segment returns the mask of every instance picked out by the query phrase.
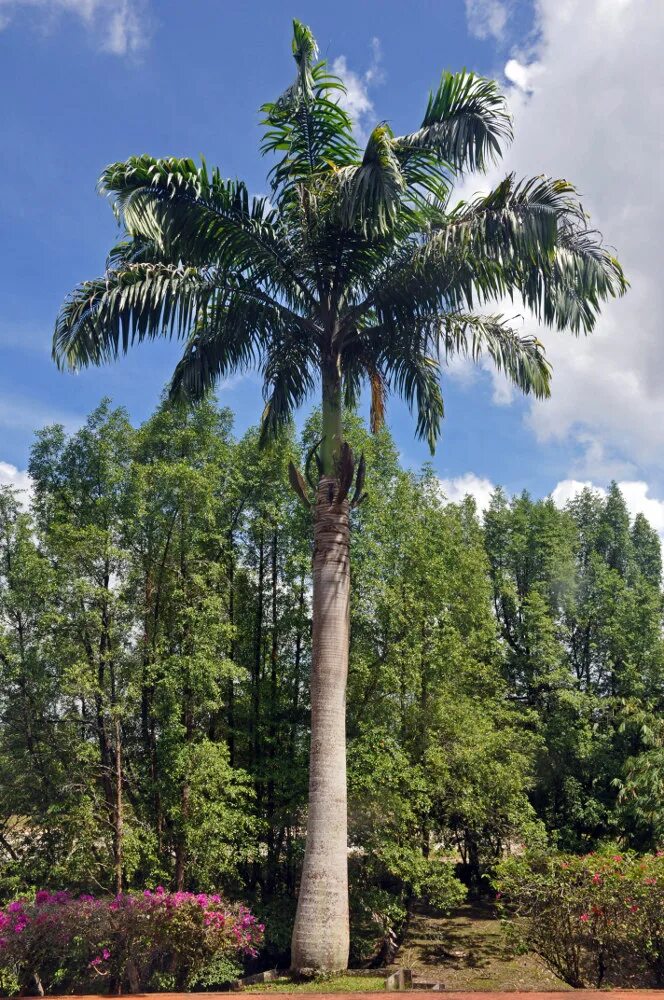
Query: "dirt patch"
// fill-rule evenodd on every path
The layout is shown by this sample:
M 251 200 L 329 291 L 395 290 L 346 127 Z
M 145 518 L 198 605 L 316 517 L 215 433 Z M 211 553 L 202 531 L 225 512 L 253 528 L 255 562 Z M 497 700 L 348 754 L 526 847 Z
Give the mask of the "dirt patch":
M 439 982 L 447 989 L 504 991 L 523 990 L 572 990 L 569 986 L 549 971 L 538 957 L 531 954 L 515 955 L 506 949 L 500 922 L 491 904 L 465 904 L 447 917 L 423 905 L 417 905 L 411 918 L 405 938 L 396 958 L 395 965 L 413 969 L 416 980 Z

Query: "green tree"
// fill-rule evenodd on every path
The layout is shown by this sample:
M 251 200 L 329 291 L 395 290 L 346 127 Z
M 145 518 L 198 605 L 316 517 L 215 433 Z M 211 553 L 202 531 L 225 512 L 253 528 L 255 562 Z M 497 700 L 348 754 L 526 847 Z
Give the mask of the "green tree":
M 342 402 L 355 400 L 365 381 L 371 387 L 373 427 L 381 425 L 388 391 L 402 395 L 417 412 L 417 433 L 434 446 L 444 411 L 439 375 L 441 362 L 456 354 L 490 358 L 522 391 L 547 396 L 550 372 L 539 340 L 517 334 L 499 314 L 481 315 L 475 308 L 504 295 L 517 296 L 545 323 L 585 332 L 592 328 L 602 300 L 626 288 L 620 266 L 589 229 L 574 188 L 565 181 L 540 177 L 518 182 L 510 175 L 489 195 L 454 205 L 450 198 L 455 178 L 497 159 L 512 128 L 496 84 L 468 73 L 444 74 L 416 130 L 397 137 L 385 122 L 373 129 L 363 152 L 354 139 L 351 120 L 338 101 L 344 85 L 328 72 L 309 29 L 295 21 L 293 43 L 297 78 L 276 102 L 264 105 L 264 153 L 275 154 L 270 199 L 250 199 L 245 186 L 187 160 L 138 157 L 108 167 L 100 187 L 110 197 L 127 236 L 111 252 L 104 277 L 81 285 L 62 308 L 55 330 L 54 355 L 61 365 L 74 368 L 113 359 L 137 342 L 168 334 L 186 338 L 186 349 L 173 377 L 171 393 L 195 400 L 221 377 L 256 362 L 264 380 L 263 440 L 273 436 L 319 381 L 322 388 L 322 438 L 317 456 L 320 476 L 315 484 L 310 787 L 307 842 L 291 956 L 295 968 L 344 969 L 348 954 L 345 704 L 349 631 L 349 493 L 355 468 L 343 427 Z M 306 485 L 294 467 L 293 480 L 307 504 Z
M 532 713 L 541 741 L 530 800 L 552 836 L 570 850 L 587 849 L 609 838 L 620 838 L 635 848 L 653 842 L 653 826 L 639 825 L 655 785 L 648 786 L 658 754 L 653 725 L 661 699 L 663 643 L 659 540 L 642 516 L 631 527 L 624 499 L 615 483 L 606 498 L 584 489 L 561 511 L 548 500 L 535 502 L 525 494 L 509 501 L 497 490 L 485 518 L 485 537 L 491 568 L 497 617 L 505 646 L 507 678 L 511 696 Z M 623 802 L 618 804 L 616 789 L 623 785 Z

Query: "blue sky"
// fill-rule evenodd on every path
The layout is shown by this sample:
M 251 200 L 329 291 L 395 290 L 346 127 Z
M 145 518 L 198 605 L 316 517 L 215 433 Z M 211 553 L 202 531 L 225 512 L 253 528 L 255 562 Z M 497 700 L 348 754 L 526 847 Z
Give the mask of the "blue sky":
M 242 176 L 256 193 L 266 192 L 266 164 L 259 156 L 259 104 L 278 95 L 291 80 L 290 23 L 293 15 L 311 24 L 323 53 L 346 77 L 359 131 L 387 118 L 397 132 L 415 127 L 442 69 L 467 67 L 500 78 L 516 114 L 517 140 L 505 165 L 522 173 L 549 172 L 577 179 L 607 239 L 617 244 L 632 278 L 633 295 L 607 312 L 594 343 L 545 333 L 556 371 L 553 400 L 535 405 L 511 395 L 501 381 L 461 366 L 445 378 L 447 418 L 434 463 L 451 496 L 468 487 L 482 499 L 489 483 L 563 497 L 581 481 L 603 486 L 614 476 L 629 485 L 632 509 L 644 509 L 664 531 L 664 484 L 659 445 L 664 443 L 664 406 L 655 373 L 664 353 L 651 317 L 663 293 L 643 246 L 658 254 L 656 228 L 661 232 L 661 184 L 657 171 L 641 170 L 639 159 L 662 152 L 646 121 L 661 121 L 662 64 L 650 39 L 663 36 L 664 5 L 643 0 L 401 0 L 339 0 L 335 5 L 293 0 L 0 0 L 0 78 L 3 178 L 0 190 L 3 261 L 0 277 L 0 478 L 16 478 L 26 465 L 34 428 L 57 420 L 74 429 L 105 394 L 126 407 L 137 422 L 151 413 L 178 355 L 178 344 L 146 345 L 115 365 L 74 375 L 57 372 L 49 357 L 53 321 L 63 297 L 81 279 L 98 275 L 117 232 L 110 208 L 95 192 L 95 180 L 106 163 L 139 153 L 203 156 L 229 176 Z M 219 399 L 236 410 L 238 431 L 256 420 L 261 408 L 260 385 L 249 376 L 222 387 Z M 392 400 L 388 420 L 406 463 L 416 466 L 430 456 L 414 438 L 414 424 L 405 407 Z M 640 112 L 629 105 L 644 87 L 658 92 Z

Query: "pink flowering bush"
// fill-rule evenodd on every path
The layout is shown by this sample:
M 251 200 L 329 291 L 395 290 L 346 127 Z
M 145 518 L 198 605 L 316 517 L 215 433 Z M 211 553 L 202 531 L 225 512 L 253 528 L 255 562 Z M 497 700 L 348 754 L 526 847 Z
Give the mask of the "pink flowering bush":
M 197 985 L 216 985 L 236 977 L 243 957 L 256 955 L 265 929 L 245 907 L 232 907 L 216 895 L 167 892 L 160 887 L 140 894 L 127 893 L 104 899 L 84 894 L 75 898 L 64 892 L 38 892 L 34 899 L 17 899 L 0 911 L 0 968 L 22 991 L 40 989 L 49 992 L 135 992 L 157 988 L 182 989 Z
M 532 854 L 505 859 L 497 868 L 494 883 L 509 933 L 517 943 L 538 953 L 554 972 L 574 987 L 605 984 L 629 986 L 664 985 L 664 854 L 638 855 L 628 852 L 584 855 Z

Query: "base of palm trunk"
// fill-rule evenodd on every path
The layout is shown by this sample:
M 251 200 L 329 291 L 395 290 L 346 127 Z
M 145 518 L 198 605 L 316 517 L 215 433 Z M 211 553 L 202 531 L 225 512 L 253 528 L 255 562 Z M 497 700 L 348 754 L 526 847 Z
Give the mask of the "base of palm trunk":
M 339 497 L 339 484 L 335 478 L 323 476 L 318 486 L 316 498 L 313 565 L 313 619 L 311 693 L 312 711 L 307 839 L 291 950 L 293 971 L 300 975 L 342 971 L 347 968 L 349 948 L 345 714 L 349 635 L 349 524 L 348 499 Z

